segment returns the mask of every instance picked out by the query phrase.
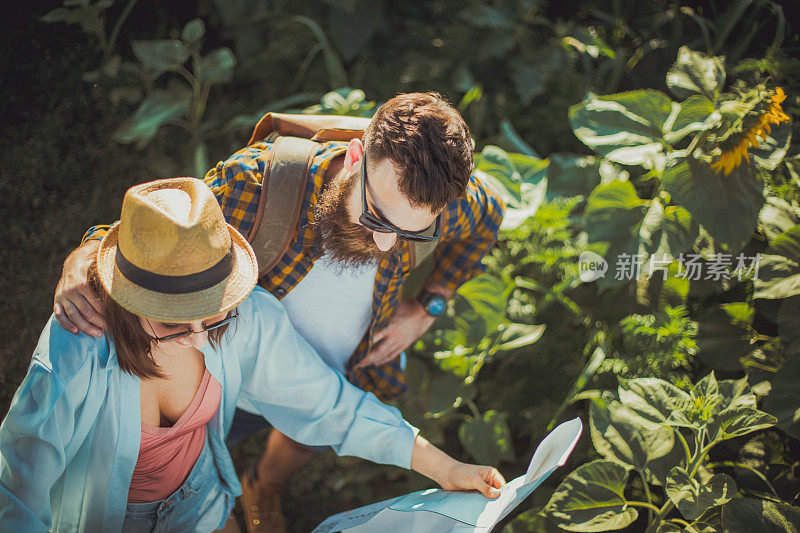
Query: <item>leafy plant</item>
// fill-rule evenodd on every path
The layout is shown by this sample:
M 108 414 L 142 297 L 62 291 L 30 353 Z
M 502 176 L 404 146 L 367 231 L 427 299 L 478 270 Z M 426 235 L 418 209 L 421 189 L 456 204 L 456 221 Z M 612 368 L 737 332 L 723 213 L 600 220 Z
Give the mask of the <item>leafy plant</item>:
M 714 472 L 708 463 L 708 454 L 721 442 L 773 426 L 776 418 L 757 409 L 756 400 L 745 379 L 717 381 L 712 372 L 685 392 L 666 381 L 654 378 L 637 378 L 620 382 L 617 392 L 591 396 L 590 422 L 592 443 L 603 458 L 579 467 L 561 483 L 542 512 L 563 529 L 570 531 L 607 531 L 625 528 L 636 520 L 640 509 L 648 509 L 647 531 L 702 531 L 721 527 L 718 512 L 722 511 L 722 522 L 757 520 L 757 508 L 737 502 L 736 482 L 728 474 Z M 632 472 L 639 478 L 643 500 L 630 499 L 626 490 L 632 483 Z M 773 511 L 790 518 L 800 510 L 787 506 Z M 653 492 L 654 487 L 663 489 L 666 496 L 663 500 Z

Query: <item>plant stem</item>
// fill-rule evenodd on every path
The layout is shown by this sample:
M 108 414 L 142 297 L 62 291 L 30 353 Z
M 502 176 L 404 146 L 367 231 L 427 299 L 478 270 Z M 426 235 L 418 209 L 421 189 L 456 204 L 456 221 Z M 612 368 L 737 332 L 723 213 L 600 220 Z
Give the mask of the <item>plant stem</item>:
M 678 436 L 684 448 L 687 467 L 691 462 L 691 452 L 688 444 L 685 438 L 681 432 L 679 428 L 674 428 L 675 432 Z
M 138 1 L 139 0 L 130 0 L 118 19 L 107 42 L 105 53 L 107 60 L 112 50 L 121 30 L 122 25 L 127 18 L 133 8 Z
M 732 461 L 721 461 L 717 462 L 707 464 L 710 468 L 721 467 L 728 467 L 745 469 L 753 473 L 766 484 L 772 493 L 777 497 L 778 495 L 775 489 L 766 477 L 766 476 L 754 468 L 746 464 Z
M 644 490 L 647 500 L 656 510 L 657 513 L 659 509 L 652 504 L 653 501 L 652 496 L 644 471 L 638 468 L 636 470 L 639 474 L 641 478 L 643 485 Z M 648 520 L 651 521 L 653 520 L 653 509 L 648 509 Z
M 651 503 L 638 501 L 627 501 L 627 505 L 635 507 L 643 507 L 648 509 L 652 512 L 658 512 L 660 511 L 658 507 Z
M 692 525 L 691 524 L 684 520 L 677 518 L 673 518 L 668 521 L 679 525 L 680 525 L 684 527 L 689 527 Z

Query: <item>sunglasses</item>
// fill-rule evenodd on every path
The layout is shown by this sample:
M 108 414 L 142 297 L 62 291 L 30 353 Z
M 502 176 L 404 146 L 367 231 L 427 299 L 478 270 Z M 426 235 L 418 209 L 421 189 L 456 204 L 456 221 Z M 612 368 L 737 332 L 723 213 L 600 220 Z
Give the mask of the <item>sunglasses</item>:
M 192 334 L 212 330 L 218 328 L 227 324 L 239 316 L 238 309 L 234 309 L 232 314 L 221 320 L 204 326 L 201 330 L 195 331 L 190 328 L 184 331 L 160 337 L 154 336 L 153 338 L 157 341 L 167 341 L 179 339 L 187 337 Z
M 432 235 L 427 235 L 430 231 L 431 227 L 415 232 L 403 230 L 369 212 L 366 195 L 366 153 L 362 158 L 361 179 L 362 201 L 362 213 L 359 218 L 359 223 L 363 226 L 370 230 L 382 233 L 393 233 L 397 234 L 399 238 L 409 241 L 424 242 L 437 240 L 439 236 L 439 226 L 441 216 L 440 214 L 431 226 L 436 226 Z

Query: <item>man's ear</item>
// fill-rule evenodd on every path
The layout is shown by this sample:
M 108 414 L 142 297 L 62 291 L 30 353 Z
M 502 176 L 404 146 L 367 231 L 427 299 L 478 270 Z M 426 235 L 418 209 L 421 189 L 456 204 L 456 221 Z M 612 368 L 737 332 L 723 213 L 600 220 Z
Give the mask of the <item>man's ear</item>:
M 344 167 L 347 172 L 352 172 L 359 168 L 361 163 L 361 159 L 364 155 L 364 146 L 360 139 L 355 138 L 350 140 L 346 152 L 344 162 Z

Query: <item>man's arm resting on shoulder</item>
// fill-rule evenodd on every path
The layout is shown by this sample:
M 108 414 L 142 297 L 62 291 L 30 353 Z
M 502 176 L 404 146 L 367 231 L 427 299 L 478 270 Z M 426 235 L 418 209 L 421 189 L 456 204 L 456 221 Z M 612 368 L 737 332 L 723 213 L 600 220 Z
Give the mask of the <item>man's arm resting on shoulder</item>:
M 61 326 L 68 331 L 77 334 L 79 330 L 96 337 L 103 336 L 103 329 L 107 328 L 101 302 L 88 286 L 87 276 L 89 267 L 95 259 L 100 245 L 100 240 L 106 231 L 102 229 L 95 231 L 98 227 L 89 230 L 84 237 L 82 244 L 70 253 L 63 265 L 62 274 L 55 291 L 53 310 L 56 319 Z

